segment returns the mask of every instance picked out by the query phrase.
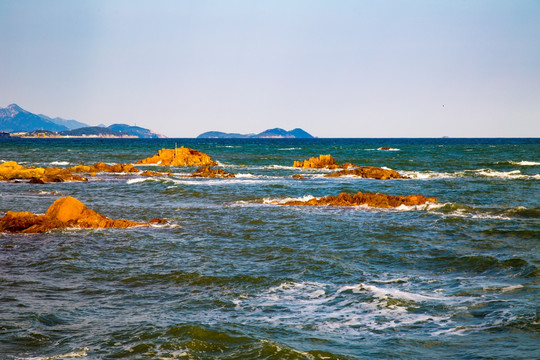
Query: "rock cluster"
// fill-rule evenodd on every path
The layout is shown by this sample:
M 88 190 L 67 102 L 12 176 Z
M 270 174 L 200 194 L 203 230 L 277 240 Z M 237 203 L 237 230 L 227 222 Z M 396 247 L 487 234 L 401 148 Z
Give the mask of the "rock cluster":
M 370 166 L 360 167 L 349 170 L 342 170 L 325 175 L 325 177 L 334 177 L 349 176 L 349 175 L 362 177 L 363 178 L 370 178 L 383 180 L 392 179 L 406 179 L 407 177 L 403 176 L 394 170 L 386 169 Z
M 200 167 L 194 172 L 189 176 L 191 177 L 195 177 L 214 178 L 218 177 L 227 178 L 232 178 L 236 175 L 225 171 L 221 169 L 212 169 L 209 164 L 205 166 Z
M 0 164 L 0 181 L 21 180 L 28 180 L 32 183 L 60 182 L 69 181 L 87 181 L 87 179 L 79 175 L 75 175 L 70 171 L 66 169 L 46 167 L 47 168 L 39 167 L 25 167 L 14 161 L 9 161 L 4 163 Z
M 121 173 L 133 173 L 140 172 L 140 169 L 135 168 L 133 164 L 123 164 L 107 165 L 102 162 L 92 165 L 79 165 L 67 168 L 67 172 L 68 171 L 75 173 L 84 173 L 95 174 L 100 172 Z
M 376 193 L 365 193 L 359 192 L 355 194 L 341 193 L 337 196 L 330 196 L 318 198 L 314 198 L 306 201 L 295 200 L 284 202 L 274 202 L 274 204 L 282 205 L 305 206 L 319 206 L 323 205 L 338 206 L 353 206 L 366 205 L 379 208 L 395 208 L 401 205 L 411 206 L 414 205 L 421 205 L 430 202 L 436 203 L 437 199 L 432 197 L 428 198 L 421 195 L 398 196 Z
M 36 215 L 29 212 L 16 212 L 8 211 L 4 217 L 0 218 L 0 232 L 25 233 L 40 233 L 55 229 L 59 229 L 72 227 L 85 228 L 126 228 L 136 226 L 148 226 L 148 223 L 140 223 L 122 219 L 118 220 L 113 220 L 102 215 L 93 210 L 89 209 L 80 201 L 69 196 L 58 199 L 50 206 L 45 215 Z
M 210 158 L 210 156 L 202 152 L 192 149 L 184 147 L 181 147 L 176 149 L 160 149 L 157 154 L 153 156 L 136 162 L 135 164 L 154 164 L 166 166 L 205 166 L 207 165 L 212 166 L 218 164 Z

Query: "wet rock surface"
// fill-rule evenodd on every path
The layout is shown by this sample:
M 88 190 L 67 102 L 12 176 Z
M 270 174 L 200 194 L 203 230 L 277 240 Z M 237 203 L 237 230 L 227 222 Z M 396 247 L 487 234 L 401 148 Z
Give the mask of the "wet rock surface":
M 126 228 L 136 226 L 148 226 L 148 224 L 121 219 L 115 220 L 106 217 L 89 208 L 78 200 L 70 196 L 58 199 L 50 206 L 45 215 L 38 215 L 27 212 L 16 212 L 8 211 L 4 217 L 0 218 L 0 232 L 25 233 L 41 233 L 55 229 L 70 228 Z

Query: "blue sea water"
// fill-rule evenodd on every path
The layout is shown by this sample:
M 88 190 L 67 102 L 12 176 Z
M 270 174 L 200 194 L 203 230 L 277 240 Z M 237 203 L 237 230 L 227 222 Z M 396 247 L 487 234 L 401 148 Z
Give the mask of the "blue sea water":
M 387 359 L 527 359 L 540 358 L 539 294 L 540 186 L 540 139 L 324 139 L 300 140 L 97 139 L 0 139 L 0 162 L 14 160 L 26 166 L 66 166 L 99 162 L 131 163 L 177 144 L 208 153 L 227 171 L 238 174 L 234 179 L 206 179 L 181 177 L 195 169 L 172 167 L 173 176 L 143 177 L 136 174 L 100 174 L 88 181 L 44 184 L 0 182 L 0 217 L 9 210 L 42 213 L 59 197 L 71 195 L 108 217 L 144 221 L 157 217 L 166 219 L 169 224 L 127 229 L 68 229 L 39 234 L 0 234 L 0 359 Z M 439 203 L 395 209 L 279 206 L 272 202 L 360 191 L 402 195 L 419 194 L 436 197 Z M 321 154 L 332 154 L 337 161 L 391 168 L 411 178 L 400 180 L 323 177 L 329 171 L 292 168 L 293 162 Z M 158 166 L 137 166 L 143 170 L 166 170 Z M 293 174 L 302 174 L 306 180 L 292 179 Z M 383 146 L 393 147 L 392 151 L 377 150 Z

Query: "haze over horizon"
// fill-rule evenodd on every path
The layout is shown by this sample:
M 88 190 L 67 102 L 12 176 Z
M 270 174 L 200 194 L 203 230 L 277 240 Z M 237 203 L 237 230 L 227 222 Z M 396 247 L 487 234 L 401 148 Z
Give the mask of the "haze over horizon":
M 301 128 L 318 137 L 540 137 L 540 1 L 339 1 L 284 1 L 262 2 L 240 1 L 153 1 L 4 1 L 0 2 L 0 108 L 15 103 L 30 112 L 80 121 L 91 125 L 120 123 L 141 126 L 172 137 L 194 137 L 206 131 L 254 133 L 277 127 L 289 130 Z

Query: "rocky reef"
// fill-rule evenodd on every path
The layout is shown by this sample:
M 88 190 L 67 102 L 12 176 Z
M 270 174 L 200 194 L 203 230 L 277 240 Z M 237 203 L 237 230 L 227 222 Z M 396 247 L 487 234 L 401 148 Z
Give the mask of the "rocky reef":
M 225 178 L 234 178 L 236 174 L 233 174 L 221 169 L 212 169 L 210 165 L 205 165 L 207 166 L 202 166 L 200 167 L 194 172 L 189 176 L 191 177 L 195 177 L 214 178 L 218 177 Z
M 357 176 L 364 178 L 370 178 L 383 180 L 392 179 L 407 179 L 408 177 L 403 176 L 394 170 L 386 169 L 377 167 L 369 166 L 364 167 L 360 167 L 349 170 L 348 169 L 335 172 L 325 175 L 325 177 Z
M 341 193 L 337 196 L 330 196 L 310 199 L 305 201 L 295 200 L 284 202 L 280 202 L 276 201 L 271 203 L 279 205 L 306 206 L 321 206 L 325 205 L 332 206 L 353 206 L 366 205 L 379 208 L 395 208 L 404 205 L 408 206 L 417 205 L 422 205 L 428 202 L 436 203 L 437 199 L 433 197 L 428 198 L 421 195 L 397 196 L 378 193 L 365 193 L 359 192 L 355 194 Z
M 39 167 L 25 167 L 14 161 L 9 161 L 4 163 L 0 164 L 0 181 L 23 180 L 28 180 L 32 183 L 62 182 L 67 181 L 87 181 L 87 178 L 77 175 L 75 175 L 70 171 L 66 169 L 46 167 L 47 168 Z
M 166 166 L 204 166 L 208 165 L 213 166 L 218 164 L 212 160 L 210 156 L 202 152 L 192 149 L 184 147 L 181 147 L 176 149 L 160 149 L 157 154 L 151 157 L 137 161 L 135 164 L 154 164 Z
M 0 232 L 23 233 L 41 233 L 55 229 L 70 228 L 126 228 L 136 226 L 147 226 L 150 224 L 130 221 L 122 219 L 118 220 L 114 220 L 106 217 L 87 207 L 80 201 L 69 196 L 58 199 L 50 206 L 45 215 L 36 215 L 29 212 L 16 212 L 8 211 L 4 217 L 0 218 Z

